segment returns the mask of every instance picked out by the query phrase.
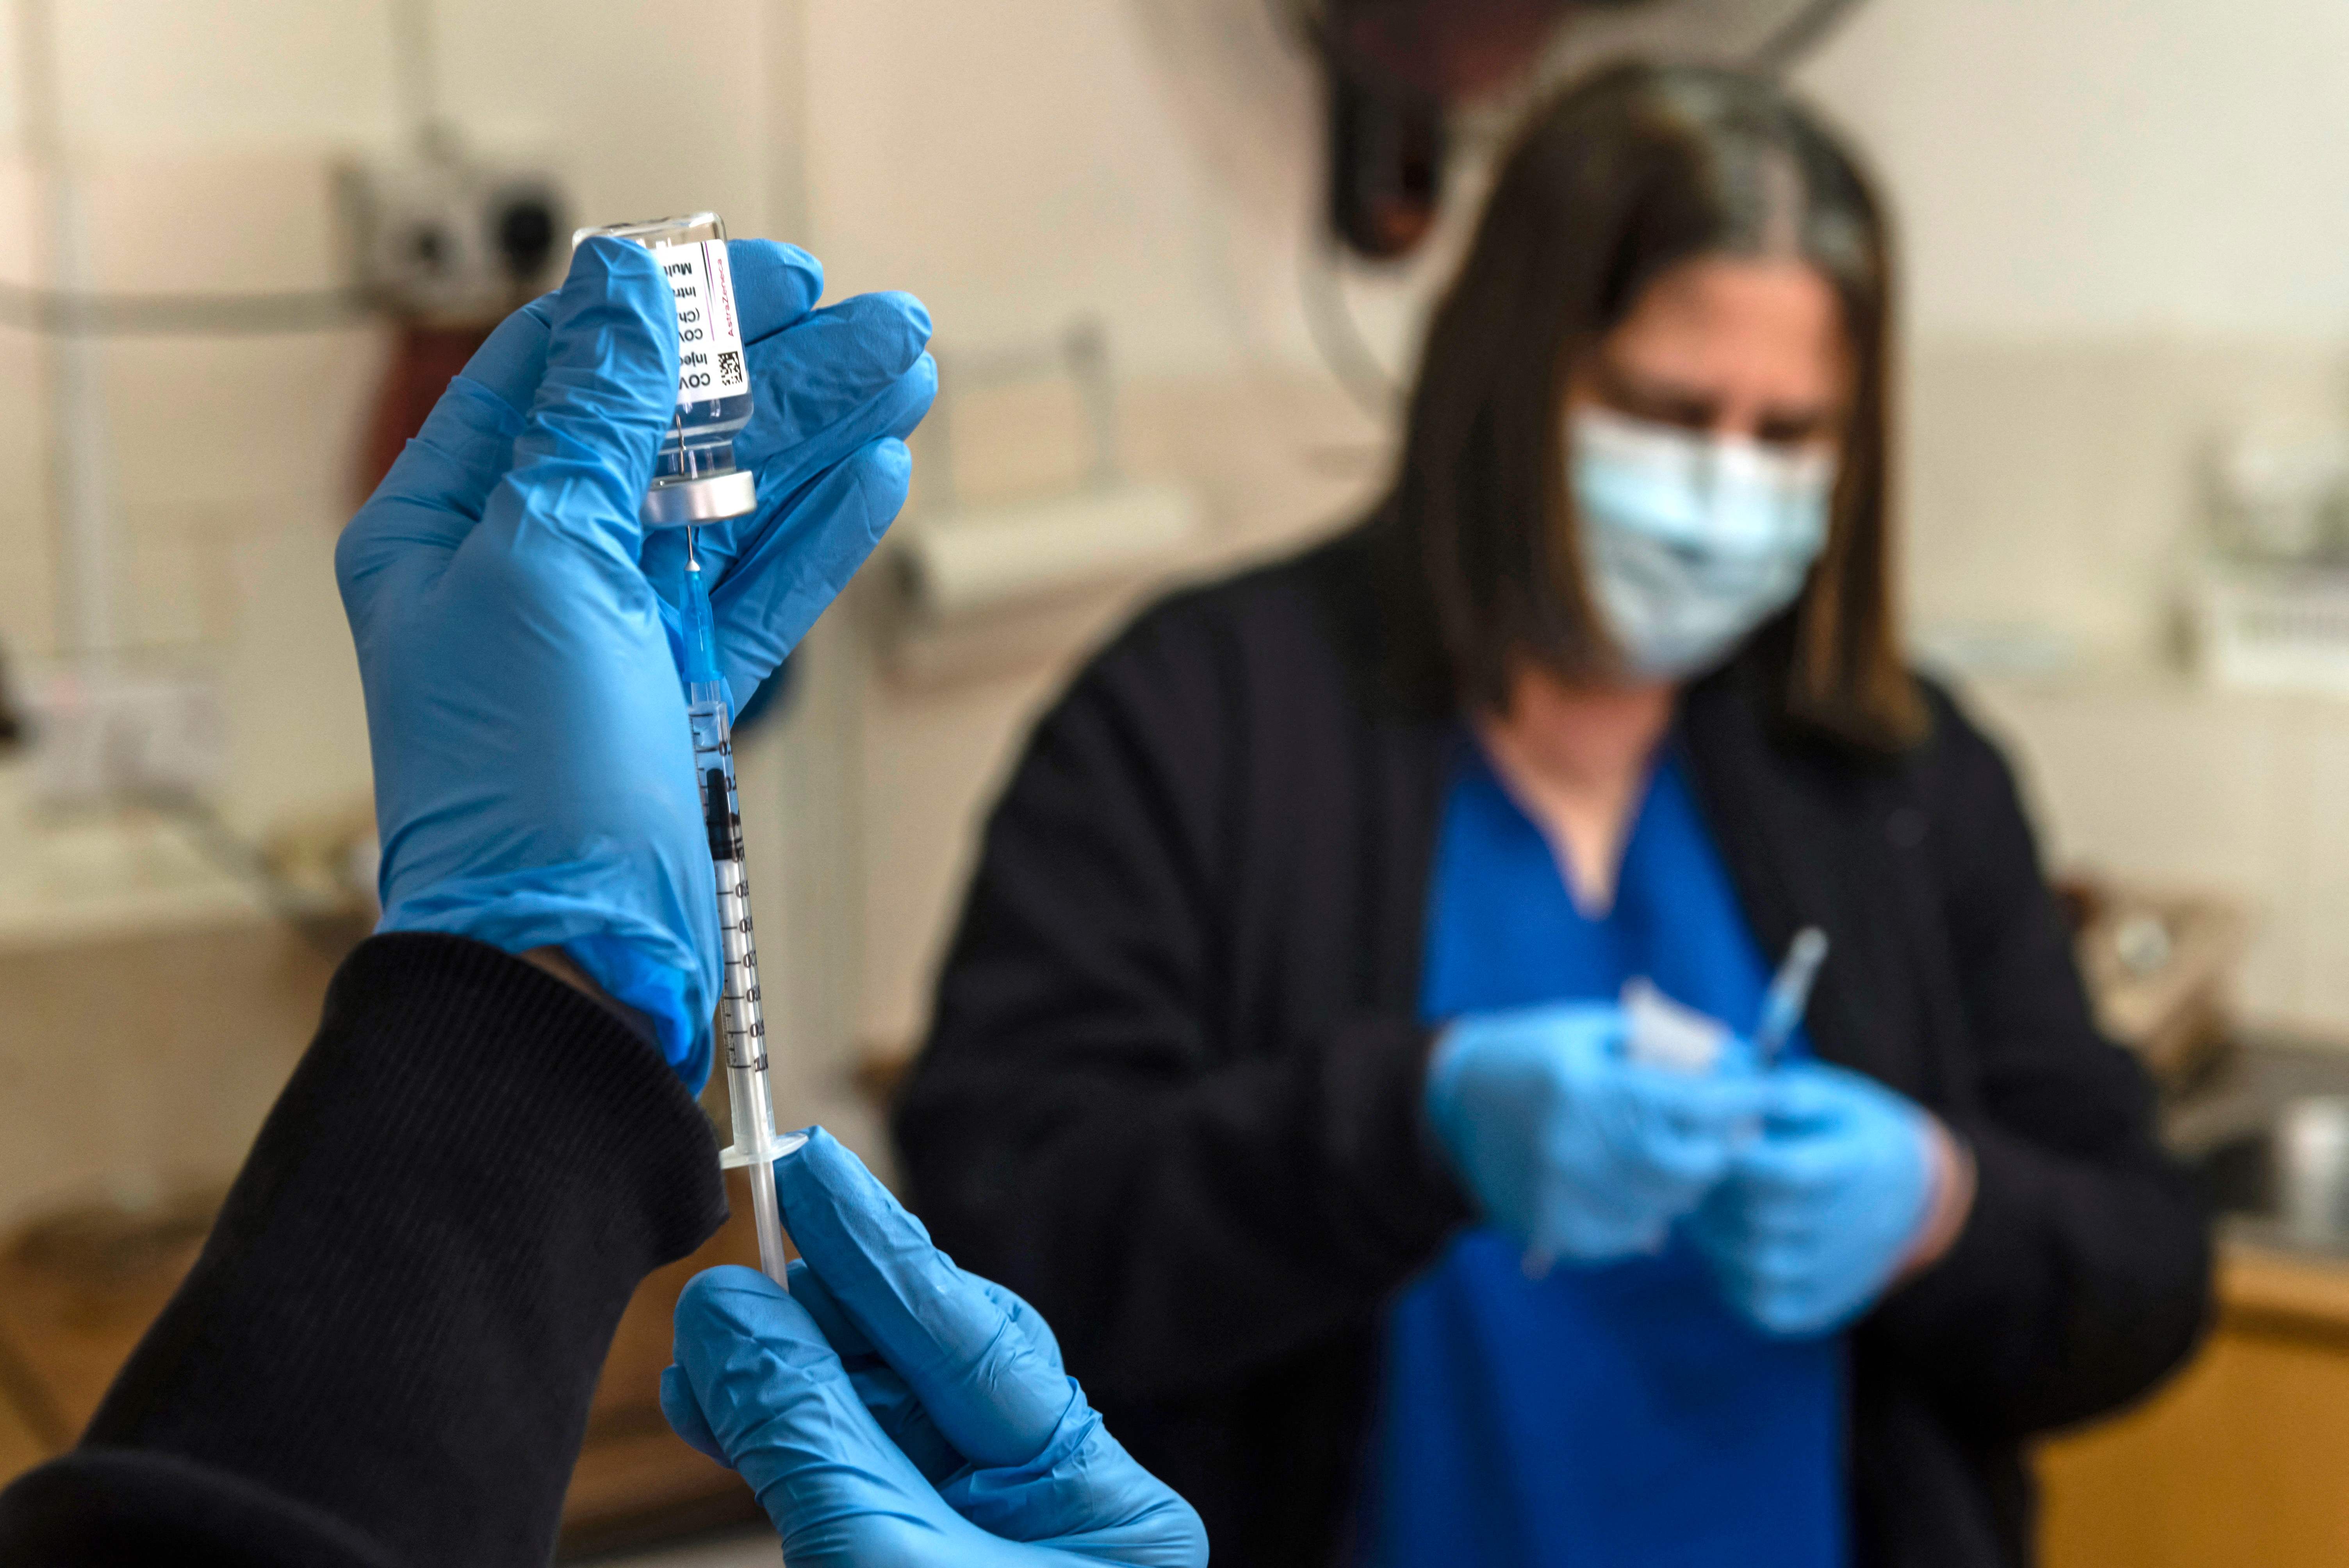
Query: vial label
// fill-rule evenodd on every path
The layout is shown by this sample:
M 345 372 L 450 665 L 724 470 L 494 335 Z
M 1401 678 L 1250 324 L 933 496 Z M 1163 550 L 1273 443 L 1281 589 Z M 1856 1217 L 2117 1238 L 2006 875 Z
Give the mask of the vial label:
M 654 250 L 673 291 L 679 335 L 679 371 L 678 401 L 680 406 L 740 395 L 748 391 L 748 377 L 726 247 L 722 241 L 705 241 L 657 246 Z

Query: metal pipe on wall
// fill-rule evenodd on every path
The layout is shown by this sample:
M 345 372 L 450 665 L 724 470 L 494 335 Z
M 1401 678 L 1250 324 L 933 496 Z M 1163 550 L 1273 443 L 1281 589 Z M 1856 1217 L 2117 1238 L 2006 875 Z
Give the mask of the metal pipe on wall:
M 109 485 L 110 445 L 101 342 L 81 303 L 90 295 L 93 272 L 86 195 L 67 149 L 58 83 L 57 47 L 50 0 L 17 0 L 19 67 L 24 107 L 19 136 L 29 162 L 45 173 L 50 282 L 61 313 L 50 347 L 49 401 L 53 428 L 51 486 L 55 497 L 59 563 L 59 642 L 86 668 L 108 663 L 119 647 L 114 593 L 114 505 Z

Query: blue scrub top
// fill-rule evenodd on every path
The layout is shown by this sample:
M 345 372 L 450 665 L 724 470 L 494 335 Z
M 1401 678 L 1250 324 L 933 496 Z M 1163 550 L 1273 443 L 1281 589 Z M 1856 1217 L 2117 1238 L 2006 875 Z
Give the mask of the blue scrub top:
M 1495 1231 L 1465 1231 L 1391 1309 L 1356 1557 L 1371 1568 L 1720 1565 L 1751 1568 L 1839 1568 L 1847 1560 L 1841 1336 L 1790 1341 L 1764 1337 L 1723 1304 L 1696 1253 L 1678 1237 L 1662 1255 L 1598 1266 L 1560 1265 L 1539 1282 L 1526 1278 L 1517 1250 Z M 1756 1023 L 1769 973 L 1676 759 L 1668 754 L 1655 772 L 1629 840 L 1612 910 L 1593 919 L 1576 908 L 1548 844 L 1473 747 L 1465 747 L 1444 806 L 1431 882 L 1421 1010 L 1429 1019 L 1571 998 L 1614 998 L 1628 977 L 1645 975 L 1670 996 L 1749 1032 Z

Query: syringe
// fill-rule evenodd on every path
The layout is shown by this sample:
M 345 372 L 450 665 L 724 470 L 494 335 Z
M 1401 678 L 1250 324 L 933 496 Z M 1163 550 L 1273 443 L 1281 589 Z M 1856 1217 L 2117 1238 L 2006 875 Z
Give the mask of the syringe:
M 715 653 L 714 621 L 707 587 L 689 526 L 682 623 L 686 648 L 688 713 L 708 841 L 716 874 L 717 909 L 723 957 L 723 1030 L 734 1143 L 720 1154 L 721 1167 L 747 1166 L 762 1273 L 788 1291 L 782 1233 L 771 1171 L 772 1162 L 804 1141 L 801 1134 L 779 1140 L 774 1125 L 753 927 L 745 872 L 728 704 Z
M 1774 1067 L 1791 1036 L 1801 1022 L 1816 976 L 1828 952 L 1828 939 L 1819 928 L 1808 925 L 1797 933 L 1767 990 L 1754 1039 L 1758 1065 L 1765 1069 Z

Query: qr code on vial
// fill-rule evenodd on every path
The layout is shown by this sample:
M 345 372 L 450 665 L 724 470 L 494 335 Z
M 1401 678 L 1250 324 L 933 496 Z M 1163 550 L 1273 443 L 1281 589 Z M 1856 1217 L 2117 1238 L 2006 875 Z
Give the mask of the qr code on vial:
M 740 352 L 729 350 L 717 353 L 717 377 L 720 387 L 734 387 L 742 385 L 746 379 Z

